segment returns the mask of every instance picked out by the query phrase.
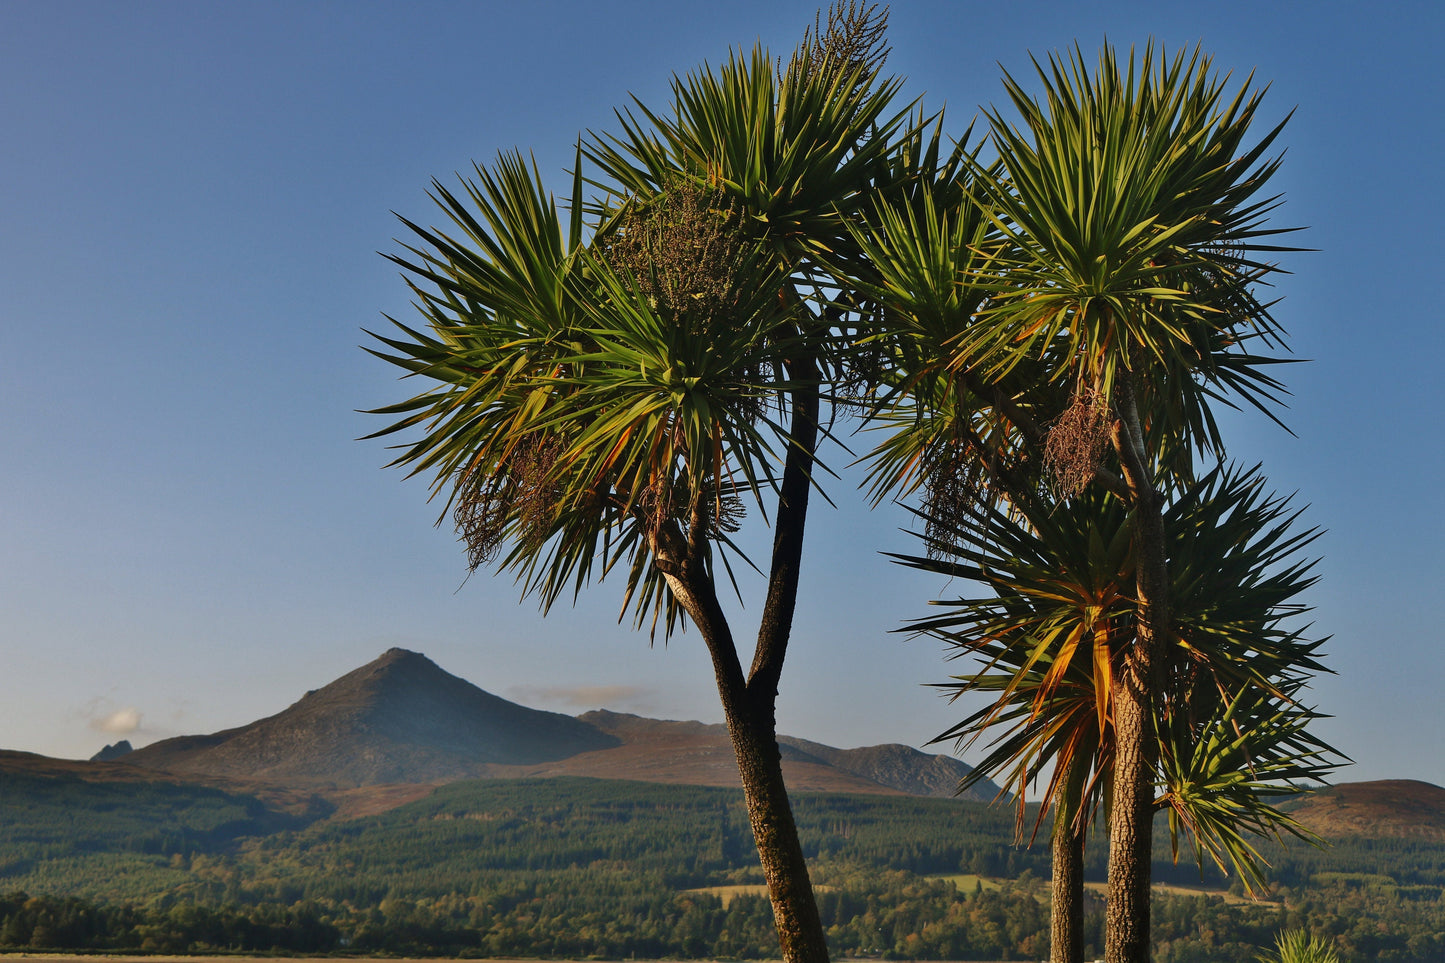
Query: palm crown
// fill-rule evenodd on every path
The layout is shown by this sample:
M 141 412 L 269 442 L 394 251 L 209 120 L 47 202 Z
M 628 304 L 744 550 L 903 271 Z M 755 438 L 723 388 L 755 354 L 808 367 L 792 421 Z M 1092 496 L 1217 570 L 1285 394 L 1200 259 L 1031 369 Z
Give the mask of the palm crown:
M 637 613 L 667 611 L 667 630 L 678 624 L 657 564 L 671 552 L 700 552 L 710 566 L 712 545 L 730 546 L 729 531 L 747 502 L 765 511 L 764 495 L 780 485 L 776 466 L 796 441 L 791 424 L 801 392 L 816 399 L 824 377 L 844 376 L 846 343 L 835 301 L 819 293 L 849 285 L 824 264 L 850 244 L 849 214 L 889 176 L 890 137 L 908 115 L 887 112 L 898 82 L 878 80 L 866 67 L 805 46 L 782 71 L 762 49 L 675 81 L 673 113 L 619 113 L 620 136 L 595 136 L 579 151 L 569 204 L 562 211 L 520 156 L 505 156 L 455 193 L 436 183 L 433 194 L 455 232 L 407 224 L 419 241 L 395 259 L 408 273 L 426 328 L 396 323 L 403 336 L 381 336 L 380 356 L 436 383 L 410 400 L 377 410 L 400 418 L 378 435 L 421 428 L 395 461 L 433 477 L 469 546 L 474 565 L 500 556 L 546 604 L 622 563 Z M 583 159 L 600 171 L 591 182 L 607 191 L 597 203 L 584 202 Z
M 1299 517 L 1286 500 L 1265 495 L 1259 474 L 1218 468 L 1190 486 L 1168 514 L 1174 621 L 1165 660 L 1168 681 L 1157 703 L 1155 730 L 1161 762 L 1157 806 L 1169 809 L 1173 831 L 1187 830 L 1199 857 L 1231 865 L 1252 889 L 1262 882 L 1261 861 L 1249 834 L 1304 833 L 1300 826 L 1269 802 L 1318 780 L 1330 769 L 1333 750 L 1304 730 L 1316 714 L 1298 700 L 1309 674 L 1325 670 L 1316 655 L 1323 640 L 1305 639 L 1298 596 L 1312 584 L 1311 562 L 1298 557 L 1317 533 L 1289 531 Z M 1063 776 L 1080 757 L 1093 773 L 1076 816 L 1080 820 L 1108 794 L 1114 748 L 1113 681 L 1133 643 L 1138 609 L 1132 596 L 1136 560 L 1122 502 L 1110 493 L 1095 490 L 1062 506 L 1041 498 L 1017 502 L 1009 512 L 976 504 L 950 532 L 936 532 L 931 556 L 900 557 L 908 565 L 977 582 L 990 592 L 940 603 L 947 612 L 914 622 L 913 629 L 944 639 L 957 654 L 982 657 L 985 666 L 942 686 L 951 693 L 990 692 L 994 700 L 939 736 L 966 744 L 992 733 L 991 747 L 970 778 L 1005 776 L 1023 802 L 1025 785 L 1053 766 L 1043 797 L 1046 809 L 1061 794 Z

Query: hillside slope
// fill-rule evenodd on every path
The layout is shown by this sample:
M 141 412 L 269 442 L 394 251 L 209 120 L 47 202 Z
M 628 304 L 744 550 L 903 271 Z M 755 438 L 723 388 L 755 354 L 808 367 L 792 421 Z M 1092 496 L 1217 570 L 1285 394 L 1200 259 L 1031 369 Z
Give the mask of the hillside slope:
M 1326 839 L 1397 839 L 1445 843 L 1445 788 L 1414 780 L 1380 780 L 1355 783 L 1342 783 L 1310 794 L 1291 808 L 1293 817 Z
M 729 735 L 724 725 L 654 719 L 597 709 L 578 717 L 621 740 L 619 748 L 559 762 L 548 768 L 558 774 L 583 775 L 712 786 L 739 786 L 740 782 Z M 778 736 L 786 781 L 791 790 L 952 797 L 960 780 L 971 771 L 967 765 L 950 757 L 927 754 L 903 745 L 891 744 L 845 750 L 785 735 Z M 993 801 L 999 789 L 986 780 L 963 797 L 984 802 Z M 537 768 L 519 775 L 541 775 Z

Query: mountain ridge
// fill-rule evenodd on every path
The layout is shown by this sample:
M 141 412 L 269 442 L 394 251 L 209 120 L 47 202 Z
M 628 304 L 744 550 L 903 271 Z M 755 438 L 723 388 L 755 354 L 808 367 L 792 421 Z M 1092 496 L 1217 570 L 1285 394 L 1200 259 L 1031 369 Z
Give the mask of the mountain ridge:
M 176 736 L 131 751 L 113 761 L 180 777 L 230 778 L 327 793 L 353 800 L 364 809 L 384 799 L 415 796 L 398 788 L 382 794 L 376 787 L 431 786 L 466 778 L 516 778 L 569 775 L 710 786 L 740 786 L 730 740 L 724 726 L 693 721 L 661 720 L 601 709 L 574 717 L 517 705 L 447 672 L 420 653 L 393 647 L 380 657 L 307 694 L 279 713 L 216 733 Z M 788 785 L 795 790 L 950 797 L 970 767 L 954 759 L 895 744 L 845 750 L 785 735 L 778 738 Z M 984 782 L 966 797 L 987 802 L 998 794 L 997 786 Z

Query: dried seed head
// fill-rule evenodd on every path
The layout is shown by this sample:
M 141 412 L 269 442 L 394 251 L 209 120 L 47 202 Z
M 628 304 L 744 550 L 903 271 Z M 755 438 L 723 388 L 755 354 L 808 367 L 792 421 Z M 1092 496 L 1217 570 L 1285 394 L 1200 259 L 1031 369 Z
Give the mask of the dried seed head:
M 1090 386 L 1076 393 L 1070 405 L 1049 429 L 1045 443 L 1044 466 L 1050 477 L 1056 494 L 1063 498 L 1075 497 L 1092 481 L 1100 465 L 1102 455 L 1109 436 L 1112 420 L 1106 399 Z
M 690 181 L 681 181 L 645 203 L 635 200 L 620 218 L 616 231 L 607 242 L 605 256 L 613 268 L 632 277 L 655 310 L 696 332 L 704 335 L 730 319 L 739 301 L 738 280 L 746 242 L 741 215 L 721 190 L 708 190 Z
M 794 57 L 795 65 L 804 53 L 815 69 L 826 61 L 839 66 L 848 73 L 870 74 L 882 68 L 891 50 L 885 36 L 889 11 L 888 6 L 874 3 L 859 5 L 856 0 L 848 0 L 846 7 L 841 0 L 835 0 L 828 6 L 826 27 L 822 21 L 822 10 L 815 18 L 815 25 L 806 31 L 798 53 Z
M 545 541 L 556 512 L 560 492 L 550 474 L 561 449 L 561 442 L 554 437 L 538 435 L 525 439 L 516 446 L 503 469 L 491 475 L 463 479 L 453 511 L 453 519 L 461 541 L 466 545 L 469 567 L 473 571 L 492 560 L 506 535 L 510 518 L 517 520 L 519 538 Z
M 940 454 L 932 458 L 926 466 L 922 508 L 925 519 L 925 532 L 928 557 L 939 559 L 950 555 L 947 547 L 958 539 L 958 533 L 967 530 L 972 508 L 984 500 L 986 484 L 985 471 L 972 445 L 948 445 Z
M 469 570 L 473 572 L 493 559 L 503 540 L 507 521 L 505 499 L 478 490 L 459 497 L 453 509 L 453 519 L 459 538 L 466 547 Z
M 707 188 L 693 181 L 681 180 L 644 202 L 636 198 L 620 217 L 615 231 L 605 242 L 604 255 L 612 269 L 631 277 L 655 314 L 706 347 L 735 342 L 745 326 L 755 325 L 758 319 L 743 312 L 743 302 L 755 295 L 743 288 L 750 280 L 745 270 L 751 241 L 739 209 L 722 190 Z M 701 499 L 698 516 L 706 519 L 709 537 L 720 531 L 735 530 L 742 513 L 742 501 L 722 494 L 728 485 L 716 479 L 706 484 L 708 491 L 690 492 L 684 479 L 652 481 L 636 501 L 638 516 L 653 531 L 670 519 L 687 526 L 695 499 Z M 748 351 L 717 381 L 735 394 L 731 400 L 743 418 L 760 416 L 765 402 L 763 393 L 753 387 L 763 383 L 762 366 L 756 352 Z M 683 457 L 695 454 L 678 450 Z

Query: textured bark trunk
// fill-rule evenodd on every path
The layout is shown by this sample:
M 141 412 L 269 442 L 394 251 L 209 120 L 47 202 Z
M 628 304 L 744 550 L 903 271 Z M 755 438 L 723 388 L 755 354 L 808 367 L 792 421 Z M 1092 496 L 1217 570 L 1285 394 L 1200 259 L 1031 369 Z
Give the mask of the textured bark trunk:
M 1069 770 L 1061 784 L 1061 793 L 1056 805 L 1051 841 L 1052 877 L 1050 963 L 1083 963 L 1083 878 L 1084 826 L 1082 820 L 1075 818 L 1080 804 L 1087 761 L 1081 754 L 1071 761 Z
M 781 953 L 784 963 L 827 963 L 830 957 L 782 774 L 781 755 L 776 739 L 775 706 L 776 688 L 755 688 L 743 675 L 729 629 L 710 582 L 699 583 L 671 574 L 666 576 L 675 597 L 682 603 L 701 631 L 712 658 L 716 681 L 740 774 L 750 822 L 770 896 Z
M 817 362 L 809 355 L 791 359 L 788 374 L 801 385 L 793 391 L 789 448 L 780 485 L 770 568 L 769 590 L 762 611 L 754 657 L 747 676 L 746 693 L 748 712 L 746 720 L 737 719 L 724 701 L 753 829 L 768 886 L 784 963 L 828 963 L 829 953 L 783 780 L 775 727 L 775 703 L 795 610 L 820 411 Z
M 1159 660 L 1166 642 L 1169 619 L 1168 577 L 1161 500 L 1154 488 L 1151 463 L 1145 451 L 1142 427 L 1130 379 L 1125 377 L 1119 385 L 1120 420 L 1113 439 L 1133 502 L 1138 620 L 1137 639 L 1113 691 L 1115 746 L 1113 796 L 1110 817 L 1108 901 L 1106 907 L 1105 957 L 1108 963 L 1147 963 L 1150 956 L 1150 892 L 1152 852 L 1153 789 L 1156 770 L 1153 714 Z
M 1148 963 L 1150 944 L 1150 905 L 1153 768 L 1147 751 L 1150 722 L 1147 694 L 1135 679 L 1127 679 L 1115 689 L 1115 760 L 1114 793 L 1110 816 L 1108 886 L 1105 920 L 1105 958 L 1108 963 Z
M 828 963 L 829 956 L 806 863 L 799 840 L 783 778 L 771 707 L 757 706 L 754 715 L 767 718 L 738 719 L 729 711 L 728 723 L 744 789 L 749 819 L 768 887 L 782 959 L 788 963 Z

